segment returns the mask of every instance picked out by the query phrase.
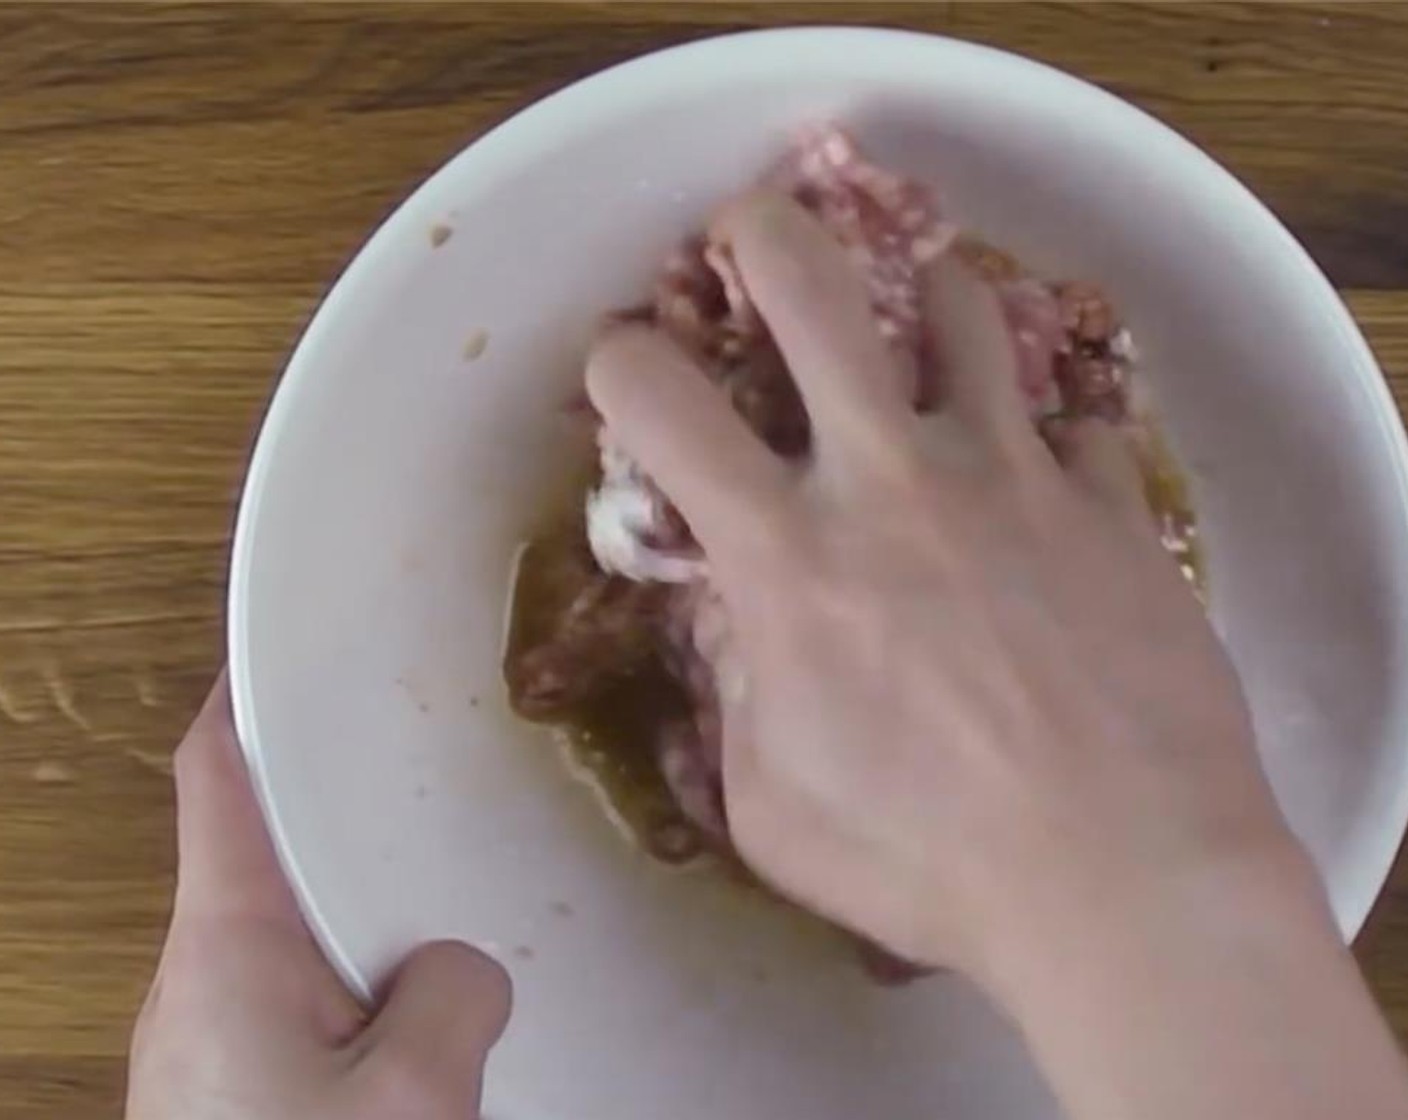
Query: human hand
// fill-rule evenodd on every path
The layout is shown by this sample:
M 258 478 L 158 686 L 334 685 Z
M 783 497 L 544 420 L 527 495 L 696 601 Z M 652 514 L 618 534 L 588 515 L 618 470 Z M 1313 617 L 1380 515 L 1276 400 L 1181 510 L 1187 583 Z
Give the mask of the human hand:
M 622 326 L 605 335 L 589 360 L 588 391 L 617 439 L 681 510 L 703 548 L 732 630 L 719 672 L 724 724 L 724 788 L 732 835 L 746 861 L 785 894 L 913 960 L 959 966 L 992 985 L 1034 932 L 1109 922 L 1115 910 L 1177 890 L 1185 904 L 1212 878 L 1240 881 L 1243 868 L 1314 892 L 1314 878 L 1274 805 L 1256 758 L 1250 721 L 1235 675 L 1200 606 L 1158 541 L 1136 465 L 1114 428 L 1088 420 L 1057 434 L 1058 457 L 1034 431 L 1019 394 L 1012 343 L 993 291 L 950 260 L 933 274 L 926 311 L 945 395 L 937 415 L 916 416 L 896 361 L 878 333 L 859 279 L 839 248 L 798 205 L 764 194 L 731 207 L 717 227 L 800 387 L 813 427 L 813 455 L 801 469 L 772 456 L 682 353 L 656 331 Z
M 228 690 L 222 677 L 176 753 L 179 869 L 172 921 L 155 979 L 133 1033 L 127 1106 L 127 1120 L 460 1120 L 477 1115 L 484 1058 L 505 1025 L 509 1004 L 508 978 L 496 963 L 461 944 L 428 945 L 404 963 L 370 1018 L 347 992 L 310 938 L 279 868 L 251 792 L 230 719 Z

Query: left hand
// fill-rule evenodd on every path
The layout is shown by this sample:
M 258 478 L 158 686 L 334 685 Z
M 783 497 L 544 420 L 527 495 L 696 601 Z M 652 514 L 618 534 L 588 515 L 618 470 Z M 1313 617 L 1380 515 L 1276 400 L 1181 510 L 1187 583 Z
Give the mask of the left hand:
M 461 943 L 428 945 L 410 957 L 394 977 L 374 1014 L 365 1014 L 322 956 L 304 925 L 269 842 L 235 741 L 227 687 L 222 677 L 176 753 L 179 871 L 172 920 L 155 979 L 135 1026 L 131 1055 L 127 1107 L 128 1120 L 375 1120 L 387 1117 L 466 1120 L 478 1114 L 484 1060 L 507 1020 L 510 997 L 508 979 L 499 965 Z

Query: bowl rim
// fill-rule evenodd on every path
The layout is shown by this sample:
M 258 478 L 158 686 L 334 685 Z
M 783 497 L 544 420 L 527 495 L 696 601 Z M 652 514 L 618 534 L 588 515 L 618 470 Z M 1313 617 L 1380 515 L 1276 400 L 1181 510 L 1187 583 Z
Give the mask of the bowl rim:
M 449 181 L 473 173 L 482 178 L 551 147 L 564 130 L 580 127 L 586 117 L 594 122 L 662 86 L 707 88 L 716 83 L 717 63 L 738 64 L 740 52 L 757 64 L 785 50 L 794 65 L 821 64 L 859 49 L 930 53 L 936 59 L 962 57 L 1017 78 L 1033 78 L 1122 120 L 1221 193 L 1280 242 L 1286 263 L 1298 269 L 1308 302 L 1320 304 L 1372 401 L 1376 421 L 1391 455 L 1397 502 L 1408 523 L 1408 443 L 1396 406 L 1377 361 L 1343 300 L 1305 249 L 1261 200 L 1208 153 L 1148 112 L 1086 80 L 1023 55 L 940 34 L 873 26 L 804 25 L 712 35 L 641 54 L 582 77 L 518 109 L 460 148 L 427 177 L 374 229 L 324 294 L 277 379 L 250 457 L 234 525 L 227 605 L 227 652 L 235 728 L 273 846 L 312 934 L 339 974 L 364 1001 L 371 997 L 372 986 L 327 919 L 290 839 L 265 764 L 267 745 L 260 734 L 250 663 L 249 620 L 254 537 L 262 500 L 297 398 L 310 380 L 316 354 L 337 329 L 347 307 L 357 302 L 385 259 L 401 252 L 404 231 L 434 219 L 429 199 Z M 1359 879 L 1364 886 L 1338 906 L 1337 918 L 1344 938 L 1352 939 L 1362 928 L 1391 871 L 1408 823 L 1408 784 L 1402 783 L 1378 825 L 1371 865 Z M 1398 750 L 1408 761 L 1408 740 Z

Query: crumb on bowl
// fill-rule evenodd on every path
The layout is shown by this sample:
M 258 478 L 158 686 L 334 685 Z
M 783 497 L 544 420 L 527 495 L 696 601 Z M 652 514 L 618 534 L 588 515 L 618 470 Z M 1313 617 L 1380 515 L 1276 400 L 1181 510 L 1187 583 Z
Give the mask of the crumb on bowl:
M 487 331 L 481 328 L 474 331 L 466 341 L 463 351 L 463 357 L 466 362 L 473 362 L 482 356 L 486 351 L 489 341 L 489 336 Z

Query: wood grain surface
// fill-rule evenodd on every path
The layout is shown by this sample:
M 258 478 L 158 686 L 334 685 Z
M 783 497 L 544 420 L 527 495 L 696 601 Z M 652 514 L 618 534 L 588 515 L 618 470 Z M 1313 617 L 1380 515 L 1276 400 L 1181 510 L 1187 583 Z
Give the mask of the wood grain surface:
M 339 4 L 139 6 L 110 3 L 0 5 L 0 1114 L 18 1120 L 114 1116 L 120 1111 L 128 1025 L 149 976 L 167 909 L 172 865 L 169 753 L 220 659 L 227 536 L 250 441 L 278 370 L 321 294 L 370 229 L 426 174 L 475 135 L 532 98 L 609 63 L 655 47 L 732 28 L 801 22 L 873 22 L 925 28 L 1015 49 L 1070 69 L 1146 107 L 1204 145 L 1267 199 L 1345 291 L 1403 404 L 1408 395 L 1408 13 L 1401 5 L 687 4 Z M 1408 1039 L 1408 871 L 1401 866 L 1358 949 L 1371 981 L 1404 1039 Z

